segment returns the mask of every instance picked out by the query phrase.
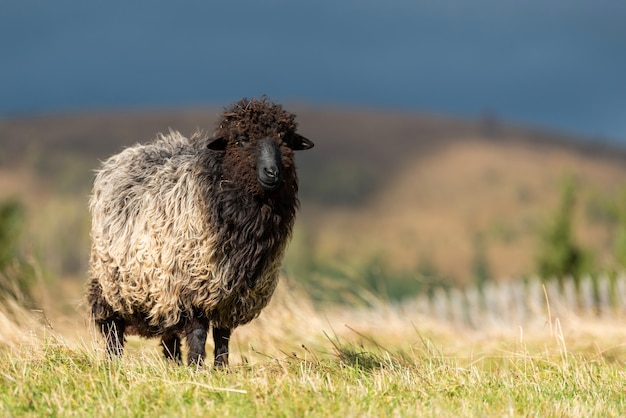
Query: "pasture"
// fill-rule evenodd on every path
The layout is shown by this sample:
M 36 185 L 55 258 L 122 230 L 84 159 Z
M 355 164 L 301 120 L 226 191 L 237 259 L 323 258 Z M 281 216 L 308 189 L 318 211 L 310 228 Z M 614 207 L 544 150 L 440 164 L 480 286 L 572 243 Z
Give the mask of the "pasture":
M 0 350 L 0 413 L 4 416 L 402 416 L 622 416 L 626 411 L 626 350 L 622 320 L 583 317 L 573 313 L 548 319 L 549 305 L 544 305 L 544 319 L 518 327 L 513 324 L 488 325 L 475 329 L 409 312 L 379 300 L 370 307 L 316 309 L 300 291 L 282 286 L 268 309 L 255 322 L 236 330 L 231 345 L 231 367 L 225 371 L 176 365 L 164 359 L 156 342 L 130 338 L 125 358 L 111 362 L 104 353 L 102 343 L 83 318 L 37 318 L 37 312 L 21 312 L 21 327 L 14 329 L 10 343 Z
M 623 219 L 626 152 L 586 146 L 582 143 L 522 128 L 422 116 L 367 113 L 343 110 L 325 111 L 303 107 L 301 127 L 316 143 L 316 151 L 301 159 L 302 206 L 277 293 L 258 319 L 235 330 L 231 343 L 231 367 L 226 371 L 182 366 L 164 360 L 158 342 L 130 336 L 125 357 L 111 361 L 104 352 L 103 342 L 89 320 L 84 299 L 89 242 L 86 203 L 97 160 L 172 125 L 188 133 L 200 125 L 206 112 L 70 116 L 0 121 L 0 202 L 14 208 L 0 223 L 0 279 L 0 416 L 544 416 L 601 417 L 626 415 L 626 280 L 616 248 Z M 573 214 L 572 237 L 593 255 L 588 272 L 576 280 L 539 280 L 533 264 L 541 231 L 556 211 L 563 177 L 576 179 L 577 204 Z

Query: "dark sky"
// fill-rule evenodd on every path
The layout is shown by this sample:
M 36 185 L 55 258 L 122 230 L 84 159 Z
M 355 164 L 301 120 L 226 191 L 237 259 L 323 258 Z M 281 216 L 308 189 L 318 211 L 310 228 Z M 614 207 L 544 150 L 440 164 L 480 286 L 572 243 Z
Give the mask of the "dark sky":
M 472 117 L 488 112 L 507 120 L 626 143 L 626 0 L 598 1 L 491 0 L 457 1 L 301 0 L 165 1 L 3 0 L 0 4 L 0 118 L 16 114 L 97 109 L 227 104 L 242 97 L 266 94 L 277 100 L 436 112 Z

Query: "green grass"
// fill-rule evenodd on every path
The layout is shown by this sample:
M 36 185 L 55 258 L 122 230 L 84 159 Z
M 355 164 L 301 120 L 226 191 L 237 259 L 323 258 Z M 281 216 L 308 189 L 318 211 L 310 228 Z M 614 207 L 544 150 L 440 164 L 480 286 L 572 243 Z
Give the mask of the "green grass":
M 255 358 L 249 362 L 235 360 L 228 371 L 190 368 L 169 363 L 154 348 L 131 348 L 123 360 L 109 361 L 98 348 L 81 346 L 73 347 L 49 336 L 27 347 L 0 350 L 0 416 L 11 416 L 334 416 L 571 416 L 592 417 L 623 416 L 626 412 L 626 374 L 624 348 L 603 351 L 583 350 L 578 353 L 569 353 L 563 340 L 558 338 L 531 349 L 520 343 L 511 349 L 505 341 L 485 353 L 468 355 L 450 354 L 432 341 L 413 335 L 415 343 L 386 349 L 368 338 L 362 343 L 346 342 L 337 337 L 325 338 L 315 350 L 299 345 L 297 351 L 275 356 L 260 356 L 251 348 L 245 357 Z

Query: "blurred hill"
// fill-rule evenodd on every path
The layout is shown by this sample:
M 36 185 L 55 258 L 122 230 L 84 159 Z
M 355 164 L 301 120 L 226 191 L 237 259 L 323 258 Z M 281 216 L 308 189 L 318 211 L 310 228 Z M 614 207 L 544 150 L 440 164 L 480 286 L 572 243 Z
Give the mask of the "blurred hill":
M 532 274 L 537 235 L 557 205 L 564 177 L 574 178 L 577 188 L 576 234 L 582 245 L 593 248 L 602 263 L 611 264 L 612 228 L 615 222 L 606 206 L 626 186 L 626 150 L 555 133 L 506 124 L 489 115 L 475 121 L 436 115 L 388 112 L 369 109 L 323 108 L 297 104 L 285 107 L 297 114 L 301 133 L 317 143 L 312 151 L 297 154 L 301 187 L 302 208 L 287 261 L 288 271 L 307 276 L 314 265 L 326 264 L 348 276 L 374 274 L 381 268 L 414 276 L 426 272 L 459 283 L 471 281 L 476 258 L 481 256 L 491 276 L 498 279 Z M 61 241 L 73 256 L 50 263 L 59 269 L 81 277 L 85 275 L 88 246 L 88 219 L 86 200 L 97 162 L 131 144 L 152 140 L 157 132 L 166 132 L 171 128 L 189 136 L 198 129 L 211 133 L 220 109 L 200 109 L 111 112 L 21 117 L 0 120 L 0 198 L 16 196 L 27 204 L 33 227 L 32 238 L 45 242 L 36 244 L 45 259 L 48 252 L 59 251 Z M 68 230 L 70 216 L 74 226 Z

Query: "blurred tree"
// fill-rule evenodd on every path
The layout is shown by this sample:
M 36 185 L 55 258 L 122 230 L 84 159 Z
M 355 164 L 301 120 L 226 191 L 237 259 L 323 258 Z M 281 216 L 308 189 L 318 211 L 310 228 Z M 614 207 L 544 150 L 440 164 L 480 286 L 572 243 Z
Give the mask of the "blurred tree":
M 576 186 L 574 179 L 569 176 L 563 183 L 560 203 L 552 221 L 541 234 L 539 249 L 536 260 L 538 274 L 544 279 L 557 279 L 562 290 L 565 278 L 572 277 L 577 285 L 582 274 L 588 271 L 590 257 L 575 241 L 573 235 L 573 219 L 576 202 L 575 192 Z
M 30 292 L 34 277 L 34 271 L 31 265 L 23 259 L 20 249 L 20 237 L 24 228 L 25 211 L 21 203 L 16 200 L 8 200 L 4 202 L 0 202 L 0 301 L 8 297 L 24 303 L 28 303 L 32 301 Z

